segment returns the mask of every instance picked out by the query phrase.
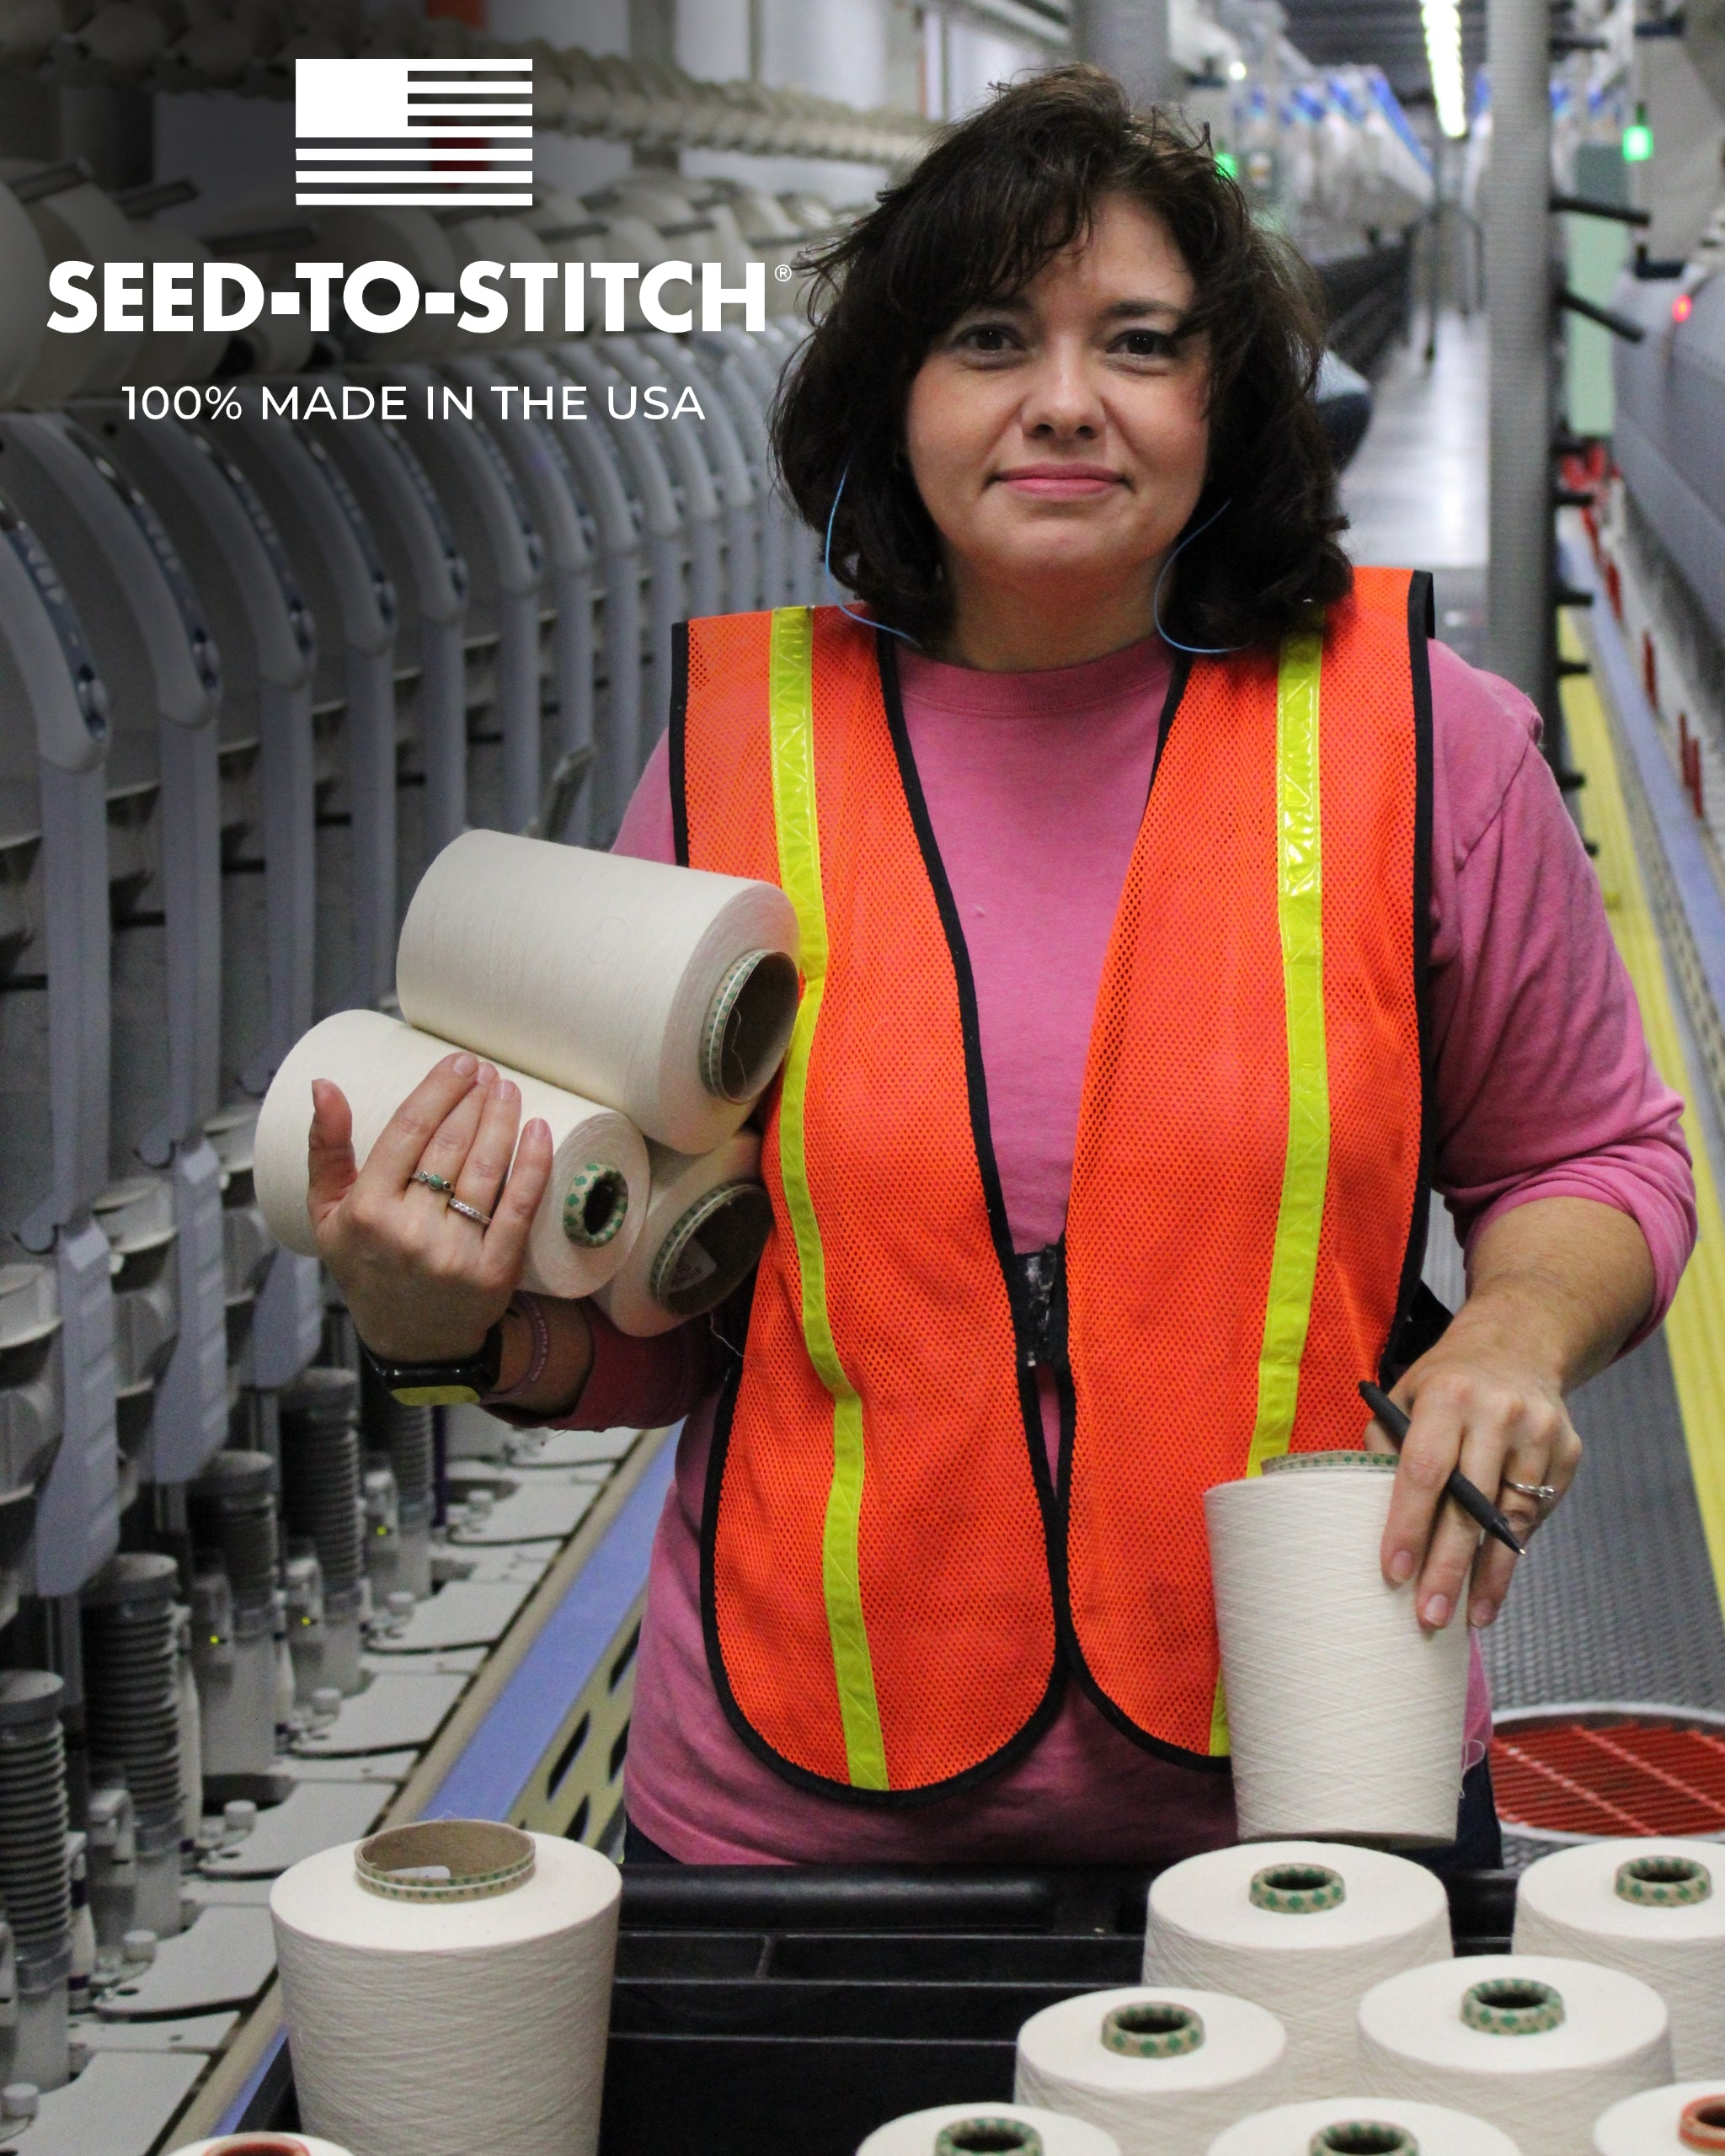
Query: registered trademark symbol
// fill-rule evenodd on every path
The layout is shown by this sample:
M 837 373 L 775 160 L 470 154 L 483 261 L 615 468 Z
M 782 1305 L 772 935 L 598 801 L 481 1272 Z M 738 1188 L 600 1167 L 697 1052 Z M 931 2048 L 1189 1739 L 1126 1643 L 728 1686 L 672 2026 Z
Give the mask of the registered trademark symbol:
M 775 266 L 775 277 L 779 283 L 790 282 L 793 274 L 791 267 L 786 264 L 782 263 Z

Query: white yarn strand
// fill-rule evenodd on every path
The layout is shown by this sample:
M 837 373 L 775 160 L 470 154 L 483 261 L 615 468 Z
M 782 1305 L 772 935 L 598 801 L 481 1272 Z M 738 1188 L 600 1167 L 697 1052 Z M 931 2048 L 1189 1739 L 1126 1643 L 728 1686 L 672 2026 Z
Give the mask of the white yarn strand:
M 1691 2080 L 1626 2098 L 1605 2111 L 1594 2123 L 1590 2146 L 1598 2156 L 1688 2156 L 1689 2145 L 1682 2141 L 1680 2127 L 1683 2112 L 1691 2103 L 1702 2102 L 1725 2113 L 1725 2077 L 1711 2080 Z
M 1659 1996 L 1637 1978 L 1591 1963 L 1552 1956 L 1466 1956 L 1443 1965 L 1409 1971 L 1375 1987 L 1359 2002 L 1359 2057 L 1354 2082 L 1395 2095 L 1449 2105 L 1488 2120 L 1510 2135 L 1526 2156 L 1573 2156 L 1587 2148 L 1594 2121 L 1605 2109 L 1629 2095 L 1671 2079 L 1667 2013 Z M 1503 2034 L 1468 2025 L 1462 2018 L 1462 1997 L 1473 1985 L 1509 1981 L 1551 1987 L 1562 1998 L 1562 2024 L 1535 2033 Z
M 741 1131 L 705 1155 L 691 1156 L 649 1145 L 651 1192 L 641 1232 L 624 1263 L 593 1298 L 621 1332 L 637 1337 L 652 1337 L 671 1330 L 695 1311 L 671 1310 L 652 1293 L 652 1282 L 665 1244 L 696 1205 L 711 1193 L 732 1186 L 759 1186 L 761 1140 L 753 1131 Z M 709 1308 L 723 1299 L 754 1261 L 751 1256 L 739 1273 L 727 1267 L 728 1278 L 717 1271 L 700 1308 Z M 732 1255 L 740 1261 L 748 1251 L 740 1249 Z
M 296 1043 L 275 1075 L 257 1121 L 254 1170 L 257 1197 L 273 1235 L 288 1247 L 307 1255 L 317 1254 L 307 1210 L 307 1141 L 312 1111 L 312 1081 L 325 1077 L 339 1086 L 352 1108 L 354 1155 L 360 1166 L 395 1112 L 430 1070 L 452 1050 L 451 1044 L 372 1010 L 349 1010 L 324 1019 Z M 530 1231 L 525 1279 L 526 1287 L 560 1297 L 585 1296 L 606 1283 L 628 1258 L 645 1219 L 651 1187 L 646 1145 L 623 1114 L 501 1064 L 499 1071 L 521 1088 L 521 1127 L 537 1116 L 547 1122 L 554 1146 L 553 1175 Z M 628 1208 L 622 1225 L 602 1243 L 572 1241 L 564 1225 L 565 1203 L 587 1170 L 595 1166 L 622 1177 Z
M 861 2143 L 856 2156 L 933 2156 L 941 2130 L 971 2121 L 1013 2121 L 1034 2129 L 1042 2142 L 1043 2156 L 1122 2156 L 1117 2144 L 1107 2132 L 1087 2122 L 1040 2108 L 984 2099 L 973 2103 L 942 2105 L 901 2116 L 877 2129 Z
M 1416 1847 L 1453 1841 L 1461 1780 L 1468 1667 L 1467 1626 L 1459 1620 L 1429 1636 L 1418 1624 L 1412 1587 L 1391 1588 L 1381 1577 L 1379 1551 L 1394 1477 L 1359 1460 L 1354 1467 L 1293 1466 L 1210 1488 L 1205 1502 L 1241 1840 L 1299 1835 L 1354 1837 Z
M 1625 1838 L 1586 1844 L 1546 1856 L 1529 1867 L 1519 1882 L 1514 1944 L 1516 1952 L 1562 1956 L 1602 1963 L 1639 1977 L 1662 1993 L 1670 2013 L 1674 2071 L 1685 2080 L 1710 2073 L 1725 2078 L 1725 1845 L 1674 1838 Z M 1620 1866 L 1665 1859 L 1704 1868 L 1712 1885 L 1706 1898 L 1686 1905 L 1641 1905 L 1616 1891 Z
M 440 1903 L 384 1898 L 360 1883 L 352 1844 L 326 1850 L 295 1865 L 275 1882 L 270 1898 L 300 2109 L 309 2131 L 366 2156 L 595 2156 L 620 1889 L 617 1868 L 583 1844 L 533 1834 L 534 1872 L 510 1890 L 483 1898 Z
M 1368 1849 L 1302 1841 L 1231 1847 L 1191 1857 L 1161 1873 L 1151 1886 L 1143 1972 L 1145 1983 L 1223 1993 L 1252 2001 L 1276 2016 L 1288 2032 L 1287 2095 L 1318 2097 L 1355 2084 L 1355 2006 L 1362 1993 L 1398 1972 L 1447 1958 L 1452 1952 L 1446 1895 L 1433 1873 L 1407 1860 Z M 1251 1881 L 1259 1871 L 1312 1868 L 1331 1870 L 1343 1880 L 1345 1898 L 1334 1908 L 1293 1913 L 1254 1905 Z
M 1282 2106 L 1239 2121 L 1212 2143 L 1208 2156 L 1310 2156 L 1314 2137 L 1327 2127 L 1370 2123 L 1403 2128 L 1417 2145 L 1419 2156 L 1522 2156 L 1514 2141 L 1498 2127 L 1450 2108 L 1398 2098 L 1333 2095 L 1322 2100 Z
M 1288 2046 L 1285 2033 L 1274 2015 L 1246 2001 L 1205 1991 L 1135 1987 L 1076 1996 L 1044 2009 L 1026 2022 L 1018 2034 L 1014 2095 L 1021 2104 L 1081 2118 L 1113 2135 L 1123 2156 L 1204 2156 L 1215 2133 L 1247 2110 L 1273 2103 L 1282 2095 Z M 1110 2013 L 1160 2004 L 1185 2009 L 1196 2017 L 1202 2034 L 1197 2047 L 1171 2057 L 1134 2057 L 1106 2047 L 1103 2027 Z
M 782 891 L 761 883 L 476 829 L 452 841 L 426 869 L 407 913 L 398 953 L 398 996 L 409 1022 L 626 1113 L 646 1136 L 686 1154 L 707 1153 L 740 1128 L 782 1056 L 794 1013 L 794 984 L 757 1045 L 756 1079 L 747 1100 L 716 1097 L 701 1079 L 703 1045 L 715 997 L 739 962 L 756 951 L 794 958 L 798 944 L 794 912 Z

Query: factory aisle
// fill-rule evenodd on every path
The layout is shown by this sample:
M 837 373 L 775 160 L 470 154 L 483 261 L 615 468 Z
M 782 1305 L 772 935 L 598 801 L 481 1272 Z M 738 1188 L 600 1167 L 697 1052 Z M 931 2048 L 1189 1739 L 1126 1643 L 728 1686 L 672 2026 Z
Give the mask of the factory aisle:
M 1485 318 L 1450 313 L 1440 318 L 1436 360 L 1429 367 L 1423 357 L 1424 326 L 1417 316 L 1413 343 L 1397 346 L 1374 387 L 1375 409 L 1369 431 L 1343 482 L 1342 499 L 1351 527 L 1343 542 L 1358 562 L 1427 568 L 1434 572 L 1439 636 L 1465 657 L 1477 662 L 1482 654 L 1487 536 L 1487 341 Z

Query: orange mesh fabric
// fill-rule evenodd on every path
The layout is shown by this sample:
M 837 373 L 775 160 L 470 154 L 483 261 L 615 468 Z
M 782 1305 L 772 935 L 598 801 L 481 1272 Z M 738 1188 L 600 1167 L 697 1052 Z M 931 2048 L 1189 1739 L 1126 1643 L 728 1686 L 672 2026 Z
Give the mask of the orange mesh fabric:
M 809 1073 L 805 1149 L 809 1181 L 825 1248 L 829 1315 L 840 1358 L 862 1403 L 865 1476 L 859 1543 L 861 1592 L 891 1789 L 921 1790 L 975 1769 L 1012 1742 L 1049 1694 L 1056 1646 L 1044 1529 L 1019 1396 L 1009 1299 L 990 1230 L 970 1116 L 956 974 L 897 768 L 871 636 L 829 608 L 815 616 L 815 775 L 830 963 Z M 832 1470 L 832 1406 L 804 1346 L 795 1249 L 786 1219 L 775 1098 L 763 1155 L 777 1227 L 761 1265 L 741 1382 L 725 1445 L 709 1568 L 714 1626 L 734 1708 L 772 1753 L 806 1772 L 841 1784 L 847 1775 L 820 1574 L 822 1526 Z M 766 724 L 766 616 L 692 626 L 684 766 L 691 864 L 777 880 Z
M 1091 1682 L 1122 1719 L 1158 1743 L 1206 1753 L 1218 1668 L 1202 1492 L 1247 1465 L 1286 1145 L 1289 1088 L 1277 879 L 1276 659 L 1254 654 L 1195 669 L 1163 755 L 1104 966 L 1081 1113 L 1067 1236 L 1074 1423 L 1065 1542 L 1072 1626 Z M 830 967 L 809 1066 L 804 1156 L 825 1253 L 828 1315 L 840 1359 L 862 1404 L 865 1478 L 858 1544 L 860 1590 L 891 1790 L 921 1790 L 985 1766 L 1024 1729 L 1049 1694 L 1056 1659 L 1053 1591 L 1017 1374 L 1009 1304 L 987 1217 L 969 1100 L 956 970 L 904 792 L 868 633 L 823 609 L 814 627 L 814 763 Z M 1332 1121 L 1325 1209 L 1292 1442 L 1299 1449 L 1356 1440 L 1363 1417 L 1354 1386 L 1375 1369 L 1392 1321 L 1418 1173 L 1421 1102 L 1413 926 L 1418 786 L 1405 574 L 1360 571 L 1354 600 L 1332 614 L 1324 649 L 1320 727 L 1326 1055 Z M 800 1282 L 779 1163 L 777 1094 L 772 1096 L 763 1165 L 778 1225 L 761 1263 L 734 1412 L 718 1435 L 719 1491 L 707 1527 L 710 1627 L 721 1694 L 756 1742 L 779 1762 L 836 1785 L 848 1774 L 822 1581 L 822 1531 L 833 1469 L 833 1406 L 804 1345 Z M 778 881 L 766 694 L 770 617 L 758 614 L 691 625 L 681 799 L 692 865 Z
M 1245 1471 L 1257 1412 L 1258 1371 L 1286 1149 L 1289 1081 L 1277 894 L 1275 659 L 1251 654 L 1194 670 L 1170 734 L 1130 867 L 1100 991 L 1076 1146 L 1068 1230 L 1070 1347 L 1075 1404 L 1066 1543 L 1073 1630 L 1092 1683 L 1124 1719 L 1162 1743 L 1207 1753 L 1218 1666 L 1203 1491 Z M 1356 600 L 1332 613 L 1323 654 L 1320 733 L 1326 1049 L 1332 1126 L 1324 1217 L 1292 1442 L 1298 1449 L 1357 1442 L 1364 1417 L 1354 1386 L 1375 1371 L 1392 1321 L 1418 1171 L 1421 1097 L 1412 914 L 1417 787 L 1405 574 L 1363 572 Z

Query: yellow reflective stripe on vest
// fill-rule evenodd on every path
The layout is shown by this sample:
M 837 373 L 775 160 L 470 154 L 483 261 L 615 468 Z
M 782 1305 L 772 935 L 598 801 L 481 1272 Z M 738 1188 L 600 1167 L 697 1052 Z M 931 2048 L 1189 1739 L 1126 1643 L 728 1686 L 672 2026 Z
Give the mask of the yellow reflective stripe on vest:
M 1278 915 L 1283 964 L 1288 1071 L 1288 1139 L 1260 1357 L 1258 1410 L 1246 1472 L 1259 1473 L 1265 1460 L 1287 1451 L 1296 1410 L 1300 1368 L 1307 1337 L 1328 1171 L 1330 1121 L 1324 1001 L 1319 777 L 1319 717 L 1322 645 L 1320 631 L 1293 633 L 1283 643 L 1278 680 Z
M 798 1256 L 804 1340 L 811 1364 L 833 1400 L 833 1470 L 823 1529 L 823 1586 L 849 1779 L 853 1786 L 884 1790 L 889 1785 L 860 1586 L 858 1544 L 865 1470 L 862 1405 L 839 1360 L 827 1310 L 825 1253 L 807 1175 L 805 1116 L 809 1060 L 824 995 L 828 957 L 814 760 L 812 613 L 805 607 L 774 610 L 770 639 L 769 710 L 774 809 L 781 883 L 798 916 L 804 988 L 783 1070 L 779 1114 L 779 1150 L 782 1184 Z
M 1258 1475 L 1265 1461 L 1287 1452 L 1296 1412 L 1300 1371 L 1308 1332 L 1328 1171 L 1330 1131 L 1323 978 L 1320 764 L 1321 628 L 1291 633 L 1280 648 L 1277 701 L 1277 896 L 1284 997 L 1288 1080 L 1288 1137 L 1259 1360 L 1258 1404 L 1246 1474 Z M 1219 1678 L 1210 1734 L 1213 1754 L 1229 1750 L 1224 1690 Z

